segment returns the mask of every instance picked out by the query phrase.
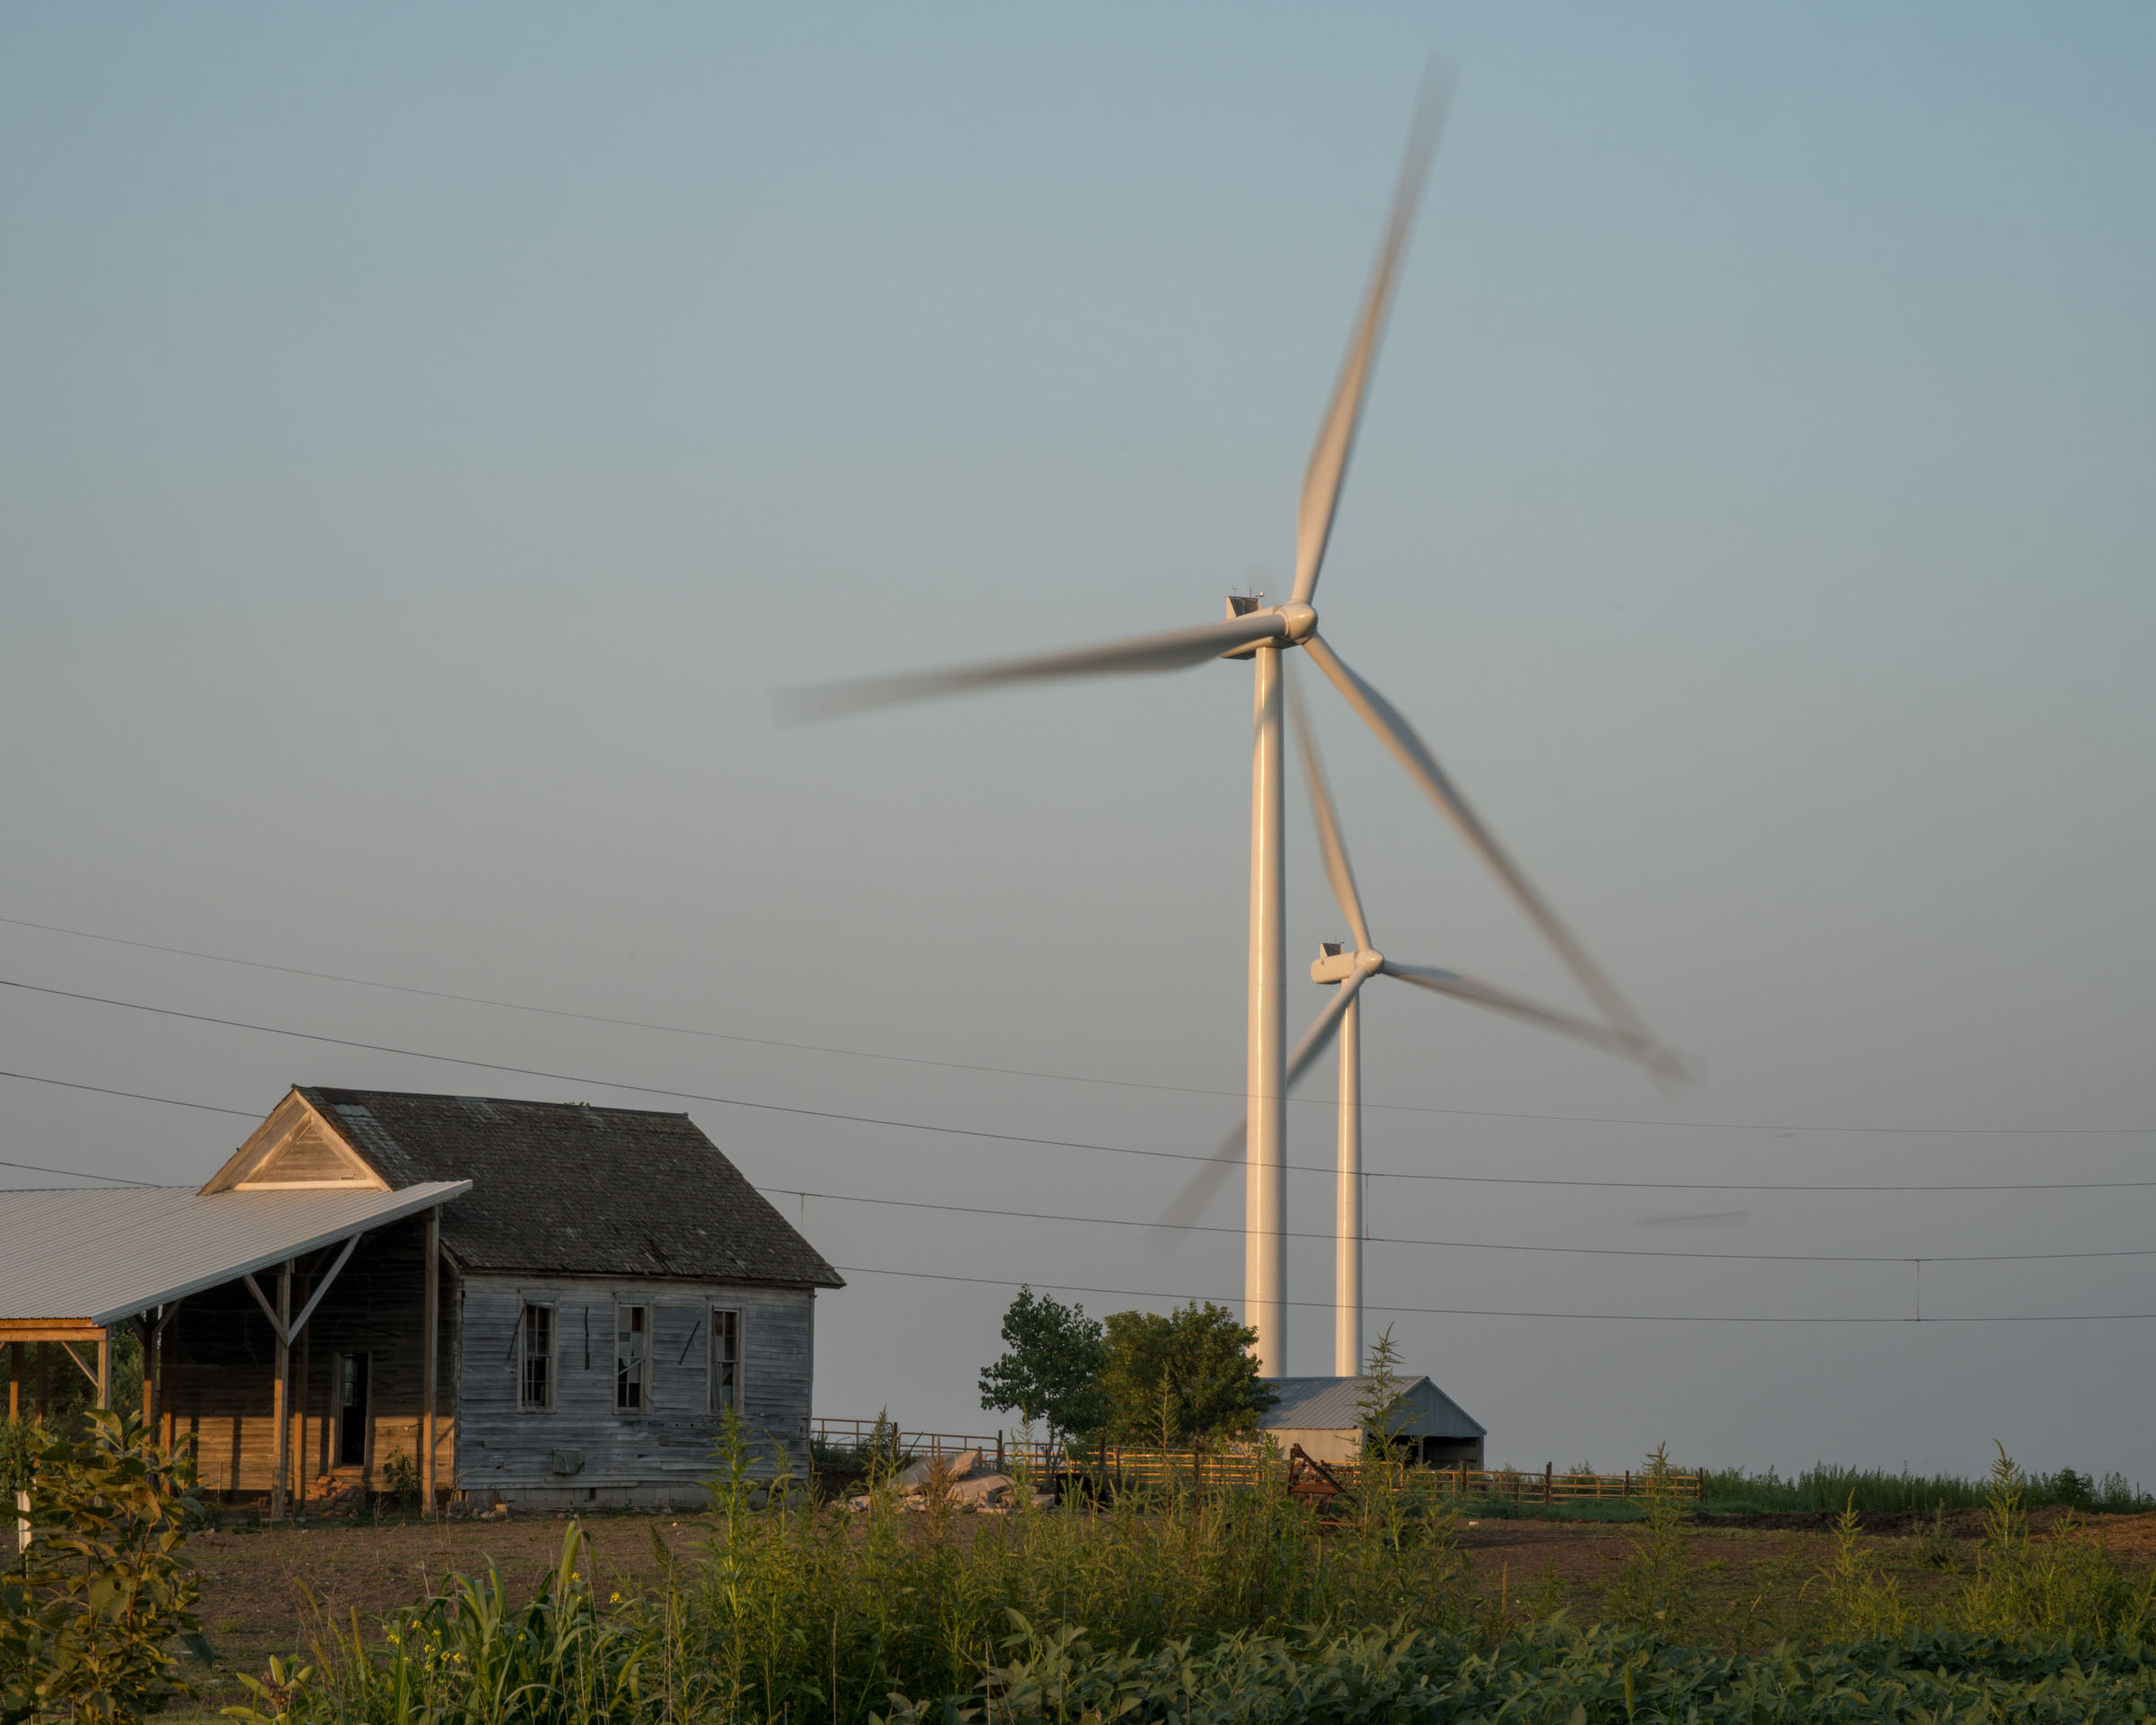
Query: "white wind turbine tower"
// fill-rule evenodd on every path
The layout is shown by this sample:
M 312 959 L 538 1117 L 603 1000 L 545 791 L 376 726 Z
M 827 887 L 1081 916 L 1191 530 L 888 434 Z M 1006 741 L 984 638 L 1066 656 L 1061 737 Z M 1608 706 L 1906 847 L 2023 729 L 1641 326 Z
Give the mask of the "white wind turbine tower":
M 1499 879 L 1573 972 L 1624 1045 L 1645 1052 L 1655 1046 L 1645 1024 L 1510 860 L 1403 717 L 1320 637 L 1312 602 L 1369 381 L 1427 172 L 1449 105 L 1450 71 L 1436 71 L 1425 84 L 1383 240 L 1336 387 L 1306 471 L 1298 512 L 1296 576 L 1288 603 L 1260 610 L 1257 599 L 1231 597 L 1222 622 L 1020 659 L 800 689 L 782 699 L 782 716 L 800 721 L 1005 684 L 1180 669 L 1218 658 L 1252 659 L 1255 676 L 1245 1130 L 1245 1322 L 1256 1331 L 1260 1371 L 1268 1377 L 1284 1376 L 1286 1331 L 1286 1034 L 1282 657 L 1293 648 L 1305 650 Z
M 1305 704 L 1292 676 L 1286 692 L 1320 849 L 1330 886 L 1347 922 L 1355 944 L 1325 942 L 1310 972 L 1312 980 L 1340 990 L 1312 1022 L 1288 1061 L 1284 1081 L 1290 1092 L 1337 1038 L 1339 1045 L 1333 1368 L 1339 1377 L 1362 1374 L 1364 1216 L 1361 1114 L 1360 990 L 1373 977 L 1392 977 L 1581 1040 L 1613 1053 L 1639 1059 L 1660 1077 L 1678 1076 L 1676 1062 L 1665 1051 L 1595 1021 L 1539 1004 L 1504 988 L 1444 968 L 1404 963 L 1383 955 L 1374 943 Z M 1233 1169 L 1236 1138 L 1233 1136 L 1193 1178 L 1162 1220 L 1174 1227 L 1191 1222 Z

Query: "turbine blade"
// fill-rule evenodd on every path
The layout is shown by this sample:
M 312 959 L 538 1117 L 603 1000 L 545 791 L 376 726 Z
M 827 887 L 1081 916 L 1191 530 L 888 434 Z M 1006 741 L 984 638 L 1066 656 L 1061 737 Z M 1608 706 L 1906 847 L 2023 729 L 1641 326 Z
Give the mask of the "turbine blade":
M 1229 1177 L 1243 1165 L 1248 1126 L 1240 1123 L 1232 1129 L 1210 1159 L 1201 1165 L 1160 1217 L 1160 1226 L 1181 1227 L 1195 1220 Z M 1339 992 L 1312 1023 L 1286 1062 L 1285 1089 L 1288 1093 L 1331 1044 L 1347 1009 L 1368 973 L 1357 970 L 1339 986 Z
M 1406 719 L 1386 699 L 1343 662 L 1330 645 L 1313 633 L 1303 644 L 1323 672 L 1452 822 L 1457 831 L 1496 875 L 1580 983 L 1617 1033 L 1642 1050 L 1658 1046 L 1648 1025 L 1529 881 L 1452 781 Z
M 1373 945 L 1304 698 L 1291 661 L 1285 667 L 1289 712 L 1294 730 L 1327 876 L 1337 901 L 1348 921 L 1358 950 L 1369 950 Z
M 1499 986 L 1441 968 L 1402 964 L 1388 959 L 1381 962 L 1381 973 L 1578 1039 L 1639 1063 L 1660 1078 L 1682 1078 L 1682 1068 L 1672 1052 L 1651 1042 L 1643 1046 L 1631 1038 L 1593 1020 L 1546 1006 Z
M 1029 658 L 932 671 L 810 686 L 782 691 L 773 697 L 781 721 L 795 725 L 869 709 L 1001 685 L 1074 677 L 1171 671 L 1192 666 L 1261 640 L 1283 636 L 1286 626 L 1277 611 L 1262 611 L 1203 625 Z
M 1292 599 L 1308 604 L 1314 594 L 1370 380 L 1426 179 L 1448 112 L 1456 75 L 1451 65 L 1432 63 L 1420 93 L 1388 221 L 1331 401 L 1306 470 L 1297 522 L 1297 568 Z

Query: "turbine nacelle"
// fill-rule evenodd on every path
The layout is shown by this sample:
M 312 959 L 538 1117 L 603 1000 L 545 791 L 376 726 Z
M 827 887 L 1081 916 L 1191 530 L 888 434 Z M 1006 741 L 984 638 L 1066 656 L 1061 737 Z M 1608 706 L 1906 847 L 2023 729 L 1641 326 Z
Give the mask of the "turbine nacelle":
M 1376 974 L 1383 969 L 1384 961 L 1380 952 L 1365 948 L 1359 950 L 1348 947 L 1345 942 L 1321 942 L 1321 957 L 1311 965 L 1311 981 L 1322 985 L 1339 985 L 1359 972 L 1365 976 Z
M 1319 617 L 1311 604 L 1294 600 L 1283 606 L 1261 609 L 1259 604 L 1264 595 L 1230 595 L 1226 597 L 1226 621 L 1233 623 L 1250 617 L 1275 620 L 1275 626 L 1268 635 L 1233 645 L 1217 655 L 1224 660 L 1252 658 L 1262 645 L 1294 646 L 1303 644 L 1315 635 Z

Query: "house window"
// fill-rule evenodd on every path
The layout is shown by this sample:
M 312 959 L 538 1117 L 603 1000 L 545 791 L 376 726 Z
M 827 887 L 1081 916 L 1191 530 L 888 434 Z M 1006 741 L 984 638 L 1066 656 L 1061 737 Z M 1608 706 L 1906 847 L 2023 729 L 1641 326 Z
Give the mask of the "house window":
M 741 1405 L 741 1314 L 737 1310 L 715 1308 L 709 1313 L 711 1411 L 719 1414 L 729 1409 L 738 1411 Z
M 618 1411 L 641 1412 L 649 1406 L 649 1307 L 641 1305 L 616 1306 L 615 1407 Z
M 554 1403 L 554 1363 L 553 1310 L 551 1306 L 526 1303 L 522 1309 L 519 1356 L 518 1405 L 522 1410 L 550 1411 Z

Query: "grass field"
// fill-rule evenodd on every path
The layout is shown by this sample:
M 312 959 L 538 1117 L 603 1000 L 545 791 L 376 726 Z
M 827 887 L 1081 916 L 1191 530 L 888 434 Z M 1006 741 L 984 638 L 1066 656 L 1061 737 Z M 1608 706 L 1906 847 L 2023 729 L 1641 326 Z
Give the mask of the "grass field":
M 323 1523 L 201 1534 L 190 1548 L 203 1582 L 199 1614 L 218 1657 L 190 1713 L 246 1702 L 242 1674 L 261 1674 L 273 1654 L 317 1662 L 308 1644 L 358 1629 L 377 1656 L 384 1650 L 381 1626 L 417 1597 L 441 1592 L 451 1576 L 499 1571 L 508 1601 L 535 1598 L 559 1566 L 567 1524 L 552 1518 L 499 1521 Z M 1639 1504 L 1588 1504 L 1459 1516 L 1445 1543 L 1425 1552 L 1430 1588 L 1446 1590 L 1455 1629 L 1487 1641 L 1536 1633 L 1536 1624 L 1590 1625 L 1623 1615 L 1625 1579 L 1639 1560 Z M 1722 1656 L 1756 1655 L 1778 1643 L 1823 1647 L 1850 1638 L 1829 1580 L 1841 1548 L 1833 1527 L 1719 1522 L 1711 1506 L 1682 1534 L 1688 1579 L 1681 1609 L 1660 1639 Z M 724 1519 L 697 1515 L 619 1516 L 585 1520 L 590 1597 L 599 1614 L 649 1609 L 669 1588 L 668 1565 L 697 1566 L 725 1536 Z M 1918 1621 L 1947 1619 L 1955 1596 L 1979 1570 L 1986 1532 L 1983 1508 L 1964 1508 L 1929 1517 L 1897 1517 L 1896 1532 L 1859 1535 L 1854 1554 L 1875 1585 L 1889 1585 Z M 919 1572 L 962 1573 L 976 1542 L 1010 1540 L 1009 1525 L 974 1517 L 905 1517 L 891 1526 Z M 2145 1584 L 2156 1569 L 2156 1513 L 2095 1519 L 2109 1558 L 2127 1581 Z M 809 1578 L 800 1577 L 796 1608 L 831 1623 Z M 2060 1508 L 2034 1511 L 2029 1530 L 2039 1545 L 2062 1523 Z M 864 1544 L 872 1533 L 857 1517 L 845 1528 L 850 1541 Z M 1766 1518 L 1776 1525 L 1802 1512 L 1779 1511 Z

